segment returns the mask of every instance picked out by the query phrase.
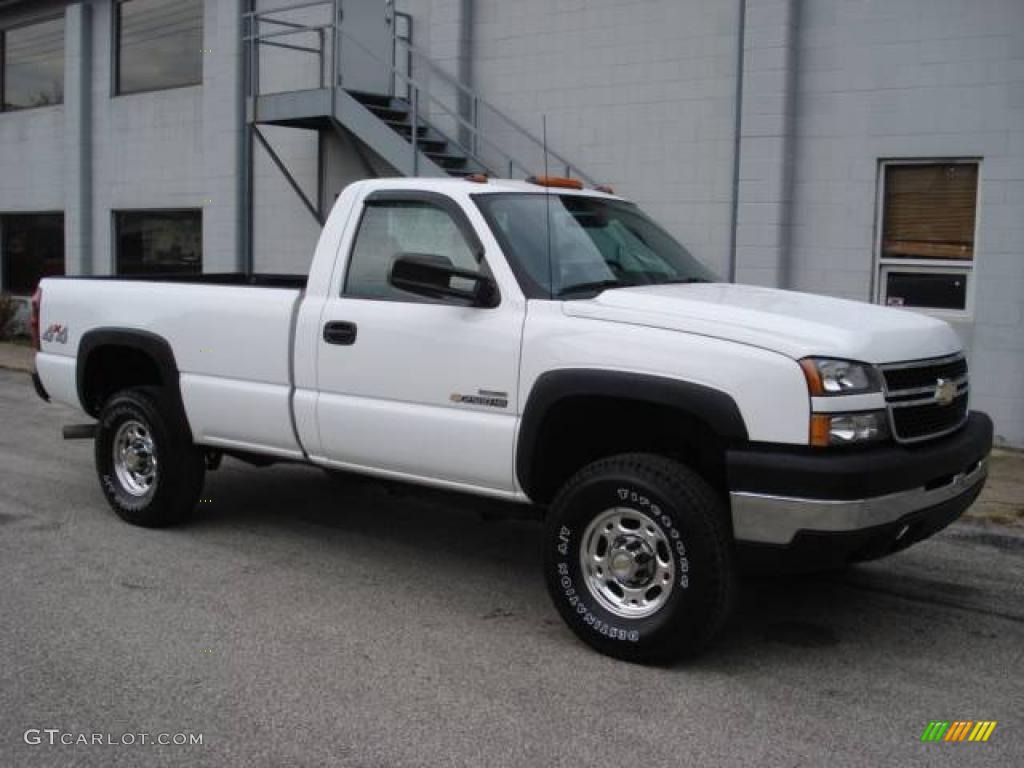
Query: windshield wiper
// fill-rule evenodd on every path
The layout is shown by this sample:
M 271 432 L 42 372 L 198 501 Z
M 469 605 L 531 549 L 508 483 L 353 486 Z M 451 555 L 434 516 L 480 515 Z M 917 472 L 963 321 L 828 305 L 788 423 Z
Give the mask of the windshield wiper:
M 598 293 L 608 288 L 615 287 L 620 287 L 623 285 L 620 281 L 613 279 L 606 279 L 604 280 L 594 281 L 579 283 L 569 286 L 558 291 L 555 296 L 560 298 L 572 293 L 576 293 L 596 291 Z

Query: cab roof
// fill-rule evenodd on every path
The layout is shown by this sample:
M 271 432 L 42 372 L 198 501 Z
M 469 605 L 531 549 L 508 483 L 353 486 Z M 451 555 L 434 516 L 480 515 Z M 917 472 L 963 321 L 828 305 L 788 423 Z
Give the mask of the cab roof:
M 573 195 L 621 200 L 626 199 L 618 195 L 611 194 L 586 186 L 581 190 L 549 186 L 545 186 L 523 180 L 496 178 L 488 178 L 484 181 L 472 181 L 451 177 L 391 177 L 365 180 L 357 183 L 365 186 L 369 191 L 400 189 L 426 190 L 450 194 L 474 194 L 519 193 Z

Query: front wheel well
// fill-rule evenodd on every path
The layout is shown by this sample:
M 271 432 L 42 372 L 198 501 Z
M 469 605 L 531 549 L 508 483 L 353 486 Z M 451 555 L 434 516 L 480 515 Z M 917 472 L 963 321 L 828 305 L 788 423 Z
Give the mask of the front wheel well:
M 545 505 L 551 501 L 561 486 L 580 469 L 596 460 L 617 454 L 635 452 L 655 453 L 680 461 L 697 472 L 719 493 L 726 494 L 725 442 L 708 423 L 688 411 L 667 405 L 619 397 L 580 395 L 561 399 L 548 410 L 537 431 L 525 476 L 524 489 L 535 503 Z

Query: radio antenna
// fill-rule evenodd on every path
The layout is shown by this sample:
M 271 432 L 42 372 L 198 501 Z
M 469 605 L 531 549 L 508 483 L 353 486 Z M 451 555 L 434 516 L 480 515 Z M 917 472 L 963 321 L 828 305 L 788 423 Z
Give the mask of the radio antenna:
M 555 291 L 553 275 L 553 269 L 551 249 L 551 227 L 550 188 L 548 174 L 548 159 L 546 121 L 546 113 L 542 115 L 542 137 L 543 157 L 545 184 L 546 241 L 547 261 L 549 281 L 549 295 L 552 300 L 555 298 Z

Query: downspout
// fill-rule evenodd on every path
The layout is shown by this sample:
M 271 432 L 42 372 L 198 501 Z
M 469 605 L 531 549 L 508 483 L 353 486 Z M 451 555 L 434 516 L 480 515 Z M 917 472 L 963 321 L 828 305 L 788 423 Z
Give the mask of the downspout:
M 80 225 L 81 267 L 82 274 L 95 274 L 95 265 L 93 260 L 93 168 L 92 123 L 93 119 L 92 98 L 92 6 L 84 3 L 81 8 L 82 38 L 81 37 L 82 55 L 78 86 L 80 95 L 81 124 L 79 140 L 81 149 L 79 178 L 81 209 L 82 213 Z
M 254 0 L 238 0 L 239 42 L 236 70 L 238 86 L 238 98 L 235 108 L 235 118 L 238 129 L 238 163 L 239 169 L 236 194 L 236 241 L 238 245 L 238 268 L 245 274 L 253 273 L 253 189 L 252 178 L 253 140 L 248 117 L 248 98 L 251 80 L 249 47 L 256 43 L 244 41 L 246 36 L 252 34 L 251 17 L 245 15 L 254 10 Z
M 745 51 L 746 0 L 738 0 L 738 28 L 736 54 L 736 81 L 734 99 L 734 127 L 732 169 L 732 197 L 731 202 L 727 280 L 735 283 L 737 271 L 737 232 L 738 218 L 741 140 L 742 122 L 742 110 L 744 79 Z
M 460 0 L 459 31 L 457 52 L 456 75 L 458 81 L 470 91 L 474 90 L 473 53 L 473 33 L 475 4 L 474 0 Z M 460 115 L 467 123 L 472 123 L 474 119 L 472 99 L 466 92 L 460 92 L 458 102 Z M 460 143 L 465 147 L 470 147 L 472 143 L 471 131 L 464 126 L 460 124 L 459 135 Z
M 790 27 L 787 45 L 784 113 L 785 117 L 785 138 L 782 174 L 782 202 L 783 206 L 779 247 L 779 270 L 778 287 L 788 289 L 793 287 L 793 226 L 795 199 L 797 148 L 798 139 L 797 126 L 799 105 L 798 100 L 800 43 L 802 18 L 802 0 L 789 0 L 789 21 Z
M 65 267 L 69 274 L 95 274 L 92 243 L 93 222 L 92 155 L 92 61 L 92 5 L 87 2 L 65 7 L 65 45 L 63 67 L 65 88 L 64 93 L 64 160 L 67 184 L 64 194 Z

